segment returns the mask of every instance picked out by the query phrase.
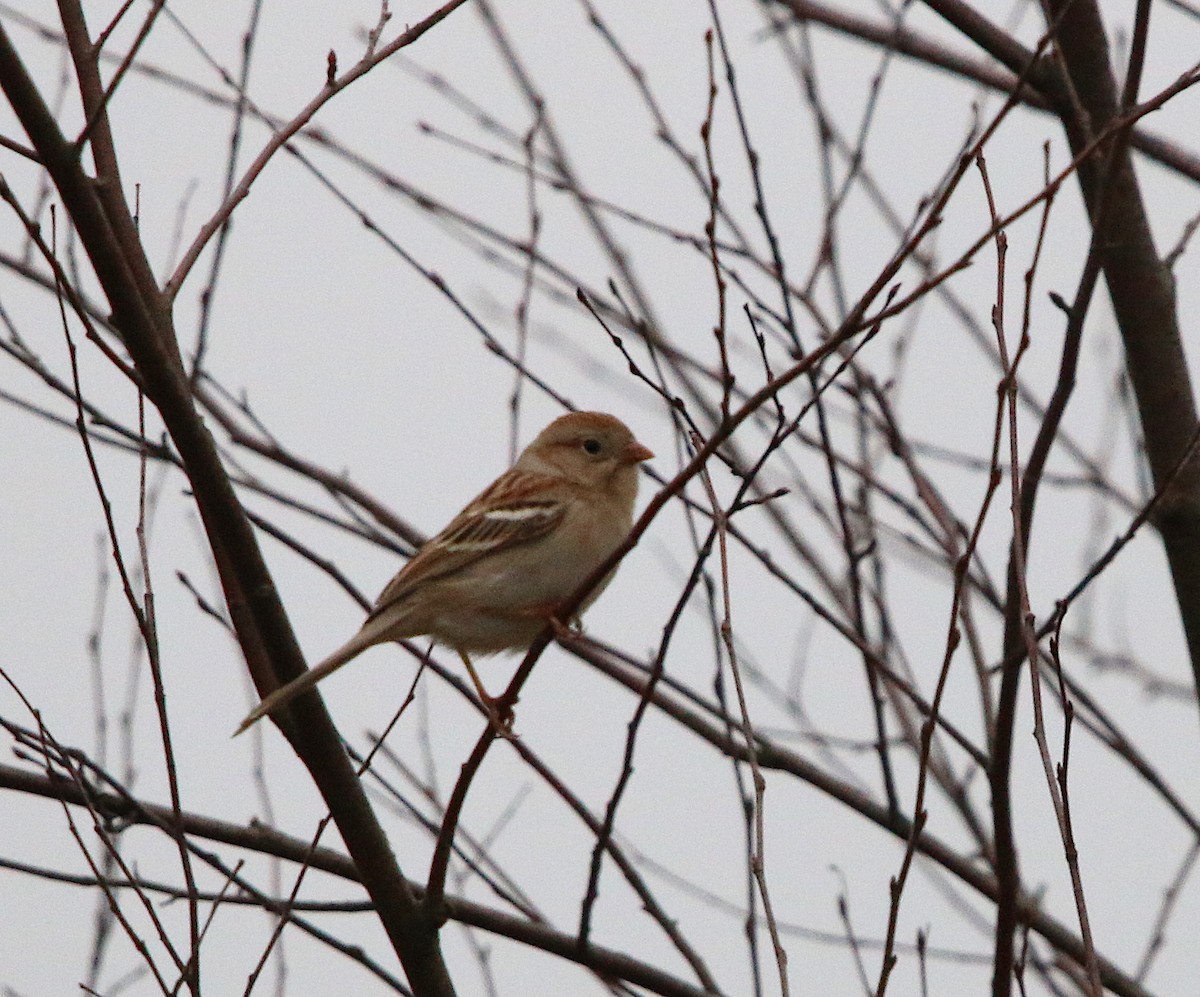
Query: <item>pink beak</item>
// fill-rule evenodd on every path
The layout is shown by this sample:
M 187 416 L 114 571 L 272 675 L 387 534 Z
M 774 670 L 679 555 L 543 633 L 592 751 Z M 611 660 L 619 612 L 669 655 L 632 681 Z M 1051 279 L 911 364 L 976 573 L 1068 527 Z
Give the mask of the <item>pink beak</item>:
M 635 440 L 626 445 L 623 449 L 621 455 L 622 463 L 631 464 L 639 463 L 654 457 L 653 452 L 643 445 Z

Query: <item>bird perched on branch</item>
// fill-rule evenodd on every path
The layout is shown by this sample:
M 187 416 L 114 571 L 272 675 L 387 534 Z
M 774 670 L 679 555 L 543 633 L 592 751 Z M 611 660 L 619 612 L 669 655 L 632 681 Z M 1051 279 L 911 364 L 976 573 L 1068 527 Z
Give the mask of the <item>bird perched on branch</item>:
M 603 413 L 577 412 L 558 417 L 537 436 L 512 466 L 468 505 L 441 532 L 424 544 L 385 588 L 358 633 L 314 668 L 269 694 L 239 725 L 239 734 L 375 644 L 427 635 L 460 654 L 483 702 L 493 712 L 495 700 L 487 694 L 468 655 L 525 649 L 554 617 L 558 607 L 618 548 L 630 529 L 638 482 L 638 464 L 654 456 L 619 419 Z M 612 578 L 612 571 L 590 591 L 575 615 L 583 613 Z

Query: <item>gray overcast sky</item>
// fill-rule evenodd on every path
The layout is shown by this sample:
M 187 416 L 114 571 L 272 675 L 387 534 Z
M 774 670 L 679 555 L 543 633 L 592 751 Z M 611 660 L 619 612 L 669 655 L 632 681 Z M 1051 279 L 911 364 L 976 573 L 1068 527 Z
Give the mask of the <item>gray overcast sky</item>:
M 344 149 L 412 187 L 406 192 L 308 138 L 270 163 L 234 216 L 207 334 L 206 369 L 296 454 L 354 481 L 428 535 L 508 464 L 513 369 L 486 346 L 474 320 L 515 354 L 523 272 L 481 251 L 476 221 L 526 241 L 531 209 L 520 141 L 535 121 L 477 12 L 468 6 L 324 106 L 314 123 Z M 86 749 L 153 802 L 168 799 L 153 694 L 102 538 L 103 517 L 78 437 L 10 402 L 0 405 L 0 499 L 6 512 L 0 568 L 0 665 L 61 741 Z M 666 339 L 714 370 L 716 295 L 707 255 L 671 233 L 702 235 L 709 207 L 581 5 L 496 4 L 495 9 L 541 93 L 580 179 L 636 268 Z M 254 697 L 237 644 L 199 608 L 177 573 L 215 603 L 220 595 L 184 478 L 152 469 L 151 570 L 184 808 L 236 823 L 258 816 L 306 840 L 324 811 L 305 773 L 275 729 L 228 738 Z M 201 89 L 131 73 L 111 105 L 122 169 L 154 270 L 164 278 L 223 196 L 231 112 L 199 91 L 230 92 L 208 59 L 236 75 L 249 6 L 178 2 L 156 25 L 141 56 Z M 729 994 L 752 993 L 742 923 L 747 886 L 739 792 L 728 763 L 654 711 L 642 732 L 616 835 Z M 872 989 L 902 844 L 799 780 L 770 777 L 766 799 L 768 882 L 790 957 L 792 994 L 862 992 L 844 938 L 837 901 L 846 896 Z M 874 735 L 861 658 L 740 547 L 732 550 L 733 618 L 756 726 L 881 801 L 880 769 L 867 745 Z M 1065 660 L 1187 806 L 1198 804 L 1196 711 L 1186 655 L 1159 541 L 1148 533 L 1132 543 L 1077 612 L 1098 647 L 1068 646 Z M 895 59 L 873 104 L 878 52 L 816 28 L 810 29 L 822 105 L 851 143 L 869 112 L 868 169 L 904 225 L 952 167 L 972 122 L 991 119 L 1000 102 L 942 73 Z M 669 478 L 683 457 L 667 411 L 572 295 L 576 283 L 603 295 L 614 268 L 573 199 L 541 183 L 539 249 L 567 275 L 543 268 L 531 305 L 526 365 L 576 406 L 617 412 L 658 455 L 652 470 Z M 1132 975 L 1190 840 L 1183 823 L 1103 745 L 1076 727 L 1070 789 L 1097 947 Z M 1081 465 L 1059 456 L 1051 469 L 1068 477 L 1043 491 L 1030 571 L 1033 610 L 1042 621 L 1146 495 L 1129 414 L 1112 402 L 1122 356 L 1106 297 L 1098 295 L 1065 428 L 1112 478 L 1106 501 L 1077 484 Z M 928 455 L 945 450 L 988 457 L 998 373 L 946 302 L 933 298 L 884 329 L 861 360 L 880 378 L 897 377 L 896 408 L 962 522 L 977 516 L 986 476 Z M 718 4 L 778 241 L 797 284 L 816 260 L 825 204 L 812 116 L 758 6 Z M 470 793 L 463 829 L 481 838 L 496 830 L 492 853 L 556 928 L 576 930 L 593 838 L 506 745 L 498 745 Z M 521 695 L 517 732 L 597 814 L 611 796 L 637 697 L 553 647 Z M 0 933 L 0 984 L 21 995 L 69 993 L 87 976 L 98 895 L 0 871 L 7 925 Z M 370 4 L 263 4 L 248 91 L 258 109 L 287 120 L 321 88 L 330 49 L 344 71 L 359 55 L 379 9 Z M 702 160 L 708 5 L 677 2 L 599 5 L 605 23 L 639 66 L 679 144 Z M 644 659 L 656 647 L 693 560 L 693 527 L 678 503 L 660 517 L 587 618 L 587 632 Z M 898 939 L 908 946 L 920 929 L 951 955 L 930 960 L 929 994 L 985 993 L 991 970 L 991 905 L 921 862 L 902 904 Z M 903 633 L 902 664 L 931 696 L 945 645 L 951 589 L 899 512 L 881 513 L 892 617 Z M 762 366 L 742 309 L 769 253 L 723 72 L 712 140 L 723 199 L 755 252 L 727 252 L 731 364 L 747 391 L 763 383 Z M 1015 757 L 1022 877 L 1055 916 L 1077 932 L 1069 879 L 1033 739 L 1026 683 Z M 1044 399 L 1055 383 L 1063 322 L 1045 293 L 1073 294 L 1088 239 L 1075 186 L 1058 196 L 1040 264 L 1025 382 Z M 455 691 L 429 674 L 388 745 L 444 798 L 482 726 Z M 575 968 L 505 940 L 447 929 L 442 939 L 461 994 L 485 993 L 472 945 L 487 945 L 498 994 L 603 993 L 603 985 Z M 362 609 L 310 563 L 268 537 L 262 544 L 307 657 L 317 661 L 359 626 Z M 391 646 L 372 650 L 322 688 L 339 728 L 356 745 L 389 722 L 415 675 L 412 655 Z M 1064 138 L 1051 118 L 1017 111 L 985 150 L 1002 214 L 1039 192 L 1046 140 L 1054 171 L 1069 161 Z M 249 492 L 244 501 L 327 557 L 370 599 L 402 563 L 396 553 Z M 48 802 L 4 793 L 0 857 L 85 872 L 65 816 Z M 782 508 L 791 526 L 834 562 L 822 456 L 809 447 L 769 461 L 762 484 L 790 490 Z M 594 938 L 691 980 L 686 966 L 609 863 Z M 272 927 L 261 913 L 221 908 L 204 943 L 207 992 L 239 993 Z M 871 282 L 899 243 L 859 183 L 840 216 L 839 267 L 851 301 Z M 0 304 L 15 331 L 60 378 L 71 374 L 54 300 L 7 269 L 0 280 Z M 387 992 L 365 971 L 288 930 L 286 993 Z M 1197 976 L 1191 933 L 1200 895 L 1187 879 L 1146 987 L 1155 994 L 1185 994 Z M 1195 61 L 1200 22 L 1157 3 L 1142 96 L 1157 92 Z M 666 673 L 711 698 L 717 651 L 703 597 L 683 612 Z M 1200 209 L 1196 183 L 1137 160 L 1160 248 L 1173 246 Z M 53 21 L 47 4 L 0 5 L 0 18 L 41 86 L 55 94 L 64 55 L 26 20 Z M 987 229 L 987 206 L 976 174 L 964 183 L 929 246 L 947 264 Z M 136 424 L 136 395 L 73 326 L 85 394 L 116 419 Z M 100 448 L 99 462 L 127 558 L 135 559 L 138 465 L 130 455 Z M 1014 343 L 1039 217 L 1035 211 L 1008 228 L 1008 335 Z M 986 338 L 997 276 L 991 247 L 949 284 Z M 375 793 L 402 867 L 419 880 L 427 869 L 431 836 Z M 975 677 L 963 652 L 948 685 L 945 710 L 976 743 L 983 738 Z M 177 882 L 178 856 L 157 833 L 133 828 L 124 841 L 144 875 Z M 836 602 L 772 530 L 766 511 L 748 510 L 739 522 L 829 606 Z M 1000 588 L 1011 526 L 1005 483 L 980 540 L 981 560 Z M 175 311 L 183 351 L 193 356 L 211 249 L 186 282 Z M 0 390 L 72 419 L 71 406 L 5 357 Z M 372 915 L 357 912 L 329 923 L 394 973 L 395 960 Z M 1194 151 L 1196 99 L 1189 91 L 1144 122 Z M 319 488 L 233 449 L 264 480 L 345 520 L 348 515 Z M 1197 257 L 1185 253 L 1175 268 L 1189 360 L 1196 369 Z M 154 993 L 152 978 L 116 986 L 140 961 L 118 937 L 96 985 L 101 993 Z M 561 407 L 527 382 L 516 429 L 521 446 Z M 7 150 L 0 168 L 27 210 L 39 205 L 38 171 Z M 937 797 L 930 830 L 970 854 L 970 838 L 945 798 Z M 290 890 L 294 872 L 250 855 L 246 872 L 272 892 Z M 847 458 L 856 461 L 850 403 L 834 390 L 828 405 Z M 1042 24 L 1034 7 L 992 10 L 1032 45 Z M 1156 697 L 1126 671 L 1093 667 L 1125 656 L 1167 683 Z M 302 896 L 359 899 L 358 889 L 312 873 Z M 917 959 L 904 952 L 889 994 L 921 994 Z M 247 117 L 239 173 L 270 137 L 267 125 Z M 899 750 L 900 810 L 912 815 L 916 765 Z M 966 52 L 967 45 L 921 7 L 911 25 Z M 995 662 L 1000 625 L 980 604 L 978 632 Z M 179 902 L 157 908 L 175 938 L 186 939 L 186 912 Z M 6 259 L 23 251 L 20 229 L 9 210 L 0 237 Z M 495 894 L 469 874 L 450 889 L 499 907 Z M 912 493 L 911 483 L 877 446 L 880 479 Z M 100 685 L 86 643 L 102 597 Z M 29 711 L 3 686 L 0 716 L 29 726 Z M 110 46 L 123 52 L 144 12 L 138 4 Z M 385 38 L 427 10 L 396 4 Z M 267 815 L 252 766 L 261 749 L 271 808 Z M 738 481 L 714 464 L 714 488 L 727 501 Z M 839 295 L 825 279 L 814 297 L 834 317 Z M 483 674 L 500 689 L 513 660 L 500 657 Z M 985 821 L 991 816 L 979 773 L 968 790 Z M 764 933 L 763 992 L 779 992 Z M 1125 4 L 1105 4 L 1114 31 L 1129 28 Z M 767 348 L 776 371 L 789 359 L 773 330 Z M 78 128 L 77 99 L 67 84 L 62 117 Z M 93 29 L 118 5 L 86 3 Z M 1023 451 L 1038 425 L 1026 409 L 1020 422 Z M 1062 714 L 1052 710 L 1050 742 L 1058 758 Z M 1 133 L 25 141 L 6 104 Z M 762 448 L 762 429 L 746 430 L 745 453 Z M 816 321 L 799 316 L 808 348 L 816 343 Z M 794 416 L 808 389 L 798 386 L 784 401 Z M 447 207 L 435 213 L 413 204 L 417 192 Z M 117 723 L 132 708 L 131 753 Z M 640 365 L 651 368 L 644 346 L 625 336 Z M 905 294 L 920 280 L 911 267 L 898 279 Z M 459 308 L 428 277 L 444 277 Z

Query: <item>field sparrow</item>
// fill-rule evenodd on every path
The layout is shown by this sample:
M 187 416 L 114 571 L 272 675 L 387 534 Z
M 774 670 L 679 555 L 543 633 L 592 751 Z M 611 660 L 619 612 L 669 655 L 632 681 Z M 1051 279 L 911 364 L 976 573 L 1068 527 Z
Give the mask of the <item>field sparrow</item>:
M 357 634 L 315 667 L 268 695 L 241 723 L 238 734 L 375 644 L 426 635 L 456 651 L 463 660 L 485 705 L 491 703 L 467 655 L 525 649 L 553 617 L 556 609 L 619 546 L 630 529 L 638 481 L 637 464 L 653 456 L 618 418 L 602 413 L 578 412 L 558 417 L 535 438 L 514 464 L 421 548 L 385 588 Z M 611 579 L 611 573 L 593 588 L 577 612 L 582 614 Z

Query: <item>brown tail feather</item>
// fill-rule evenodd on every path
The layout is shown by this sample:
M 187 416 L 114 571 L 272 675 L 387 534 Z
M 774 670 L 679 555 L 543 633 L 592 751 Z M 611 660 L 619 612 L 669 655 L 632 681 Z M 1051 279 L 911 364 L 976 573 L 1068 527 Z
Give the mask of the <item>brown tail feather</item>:
M 259 720 L 290 701 L 298 695 L 309 690 L 327 676 L 351 660 L 368 647 L 379 642 L 378 636 L 365 628 L 349 641 L 318 664 L 293 680 L 273 691 L 258 704 L 239 725 L 233 736 L 241 734 Z

